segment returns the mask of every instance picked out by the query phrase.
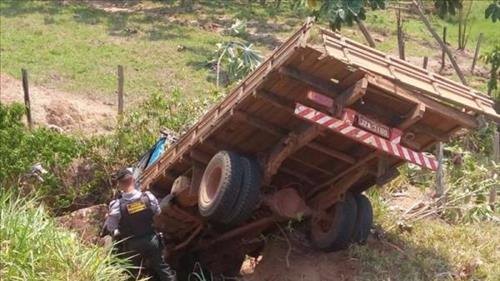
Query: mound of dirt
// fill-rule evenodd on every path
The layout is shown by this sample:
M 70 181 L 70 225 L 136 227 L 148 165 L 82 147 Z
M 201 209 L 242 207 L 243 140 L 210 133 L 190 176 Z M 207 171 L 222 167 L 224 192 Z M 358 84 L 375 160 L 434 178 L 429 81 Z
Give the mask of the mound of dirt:
M 90 133 L 106 133 L 114 127 L 116 111 L 112 106 L 104 102 L 89 98 L 84 96 L 80 96 L 38 86 L 30 85 L 30 90 L 32 117 L 36 125 L 43 125 L 63 131 Z M 24 97 L 21 81 L 5 74 L 0 74 L 0 102 L 8 104 L 15 102 L 24 103 Z
M 108 209 L 105 204 L 101 204 L 77 210 L 67 215 L 63 216 L 57 218 L 57 221 L 64 227 L 74 231 L 78 234 L 82 241 L 91 244 L 102 244 L 99 234 L 102 226 L 104 222 L 105 215 Z
M 319 252 L 300 242 L 296 238 L 290 237 L 290 247 L 288 242 L 283 239 L 274 239 L 268 242 L 262 255 L 256 260 L 249 259 L 244 262 L 242 269 L 242 273 L 245 281 L 313 281 L 344 280 L 342 281 L 356 280 L 360 266 L 358 262 L 350 258 L 347 251 L 342 251 L 329 253 Z

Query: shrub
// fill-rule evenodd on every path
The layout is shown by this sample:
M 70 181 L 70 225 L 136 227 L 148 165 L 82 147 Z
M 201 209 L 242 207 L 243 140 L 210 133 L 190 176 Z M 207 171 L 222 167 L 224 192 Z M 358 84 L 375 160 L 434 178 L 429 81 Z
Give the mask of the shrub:
M 187 130 L 204 112 L 211 105 L 223 96 L 217 91 L 212 94 L 201 98 L 193 98 L 184 96 L 178 89 L 174 89 L 169 96 L 158 93 L 153 94 L 134 110 L 127 113 L 119 120 L 117 128 L 112 134 L 95 137 L 88 142 L 88 156 L 96 164 L 97 168 L 96 176 L 94 185 L 104 182 L 110 182 L 112 173 L 122 166 L 129 166 L 136 162 L 155 142 L 158 138 L 162 129 L 166 129 L 175 133 L 181 133 Z
M 62 191 L 61 173 L 74 159 L 79 157 L 84 153 L 85 149 L 84 143 L 71 136 L 63 135 L 57 132 L 44 128 L 36 128 L 30 132 L 22 123 L 22 117 L 24 113 L 24 107 L 19 104 L 14 104 L 10 106 L 0 105 L 0 186 L 23 186 L 26 179 L 24 175 L 29 172 L 31 166 L 39 162 L 48 172 L 43 178 L 44 182 L 37 182 L 37 188 L 39 195 L 56 208 L 65 208 L 78 194 L 76 190 L 70 190 Z M 31 189 L 28 185 L 24 187 Z

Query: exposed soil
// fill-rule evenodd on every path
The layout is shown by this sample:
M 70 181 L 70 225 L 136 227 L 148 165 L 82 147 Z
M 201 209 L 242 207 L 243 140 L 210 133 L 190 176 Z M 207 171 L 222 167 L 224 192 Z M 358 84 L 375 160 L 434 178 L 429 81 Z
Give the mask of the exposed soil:
M 285 240 L 273 240 L 268 242 L 265 249 L 260 262 L 257 264 L 251 260 L 247 260 L 242 268 L 243 280 L 248 281 L 327 281 L 331 280 L 348 281 L 355 280 L 358 275 L 360 264 L 355 260 L 350 258 L 347 251 L 342 251 L 330 253 L 319 252 L 303 246 L 297 246 L 297 242 L 290 237 L 291 249 Z
M 115 121 L 116 111 L 113 106 L 101 101 L 56 90 L 38 86 L 30 85 L 30 90 L 32 117 L 35 125 L 44 125 L 61 131 L 78 132 L 89 134 L 100 133 L 104 133 L 111 130 Z M 24 103 L 22 82 L 6 74 L 0 74 L 0 102 L 8 104 L 15 102 Z
M 67 228 L 76 232 L 82 241 L 89 244 L 102 244 L 100 237 L 99 239 L 99 234 L 104 221 L 105 215 L 108 209 L 105 204 L 101 204 L 81 209 L 64 216 L 58 217 L 57 220 L 63 227 Z

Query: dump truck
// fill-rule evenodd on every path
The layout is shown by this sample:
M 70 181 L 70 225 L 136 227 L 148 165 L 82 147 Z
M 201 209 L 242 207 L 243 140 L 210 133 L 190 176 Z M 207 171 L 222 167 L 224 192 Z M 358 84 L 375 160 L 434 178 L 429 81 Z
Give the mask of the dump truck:
M 371 204 L 362 192 L 375 185 L 382 186 L 398 176 L 398 167 L 407 162 L 430 171 L 438 169 L 439 163 L 430 151 L 437 142 L 445 142 L 460 130 L 477 128 L 485 120 L 500 121 L 494 102 L 487 96 L 471 88 L 327 30 L 316 27 L 309 20 L 281 45 L 254 71 L 243 80 L 220 102 L 214 106 L 193 126 L 160 155 L 156 153 L 153 161 L 142 161 L 138 181 L 142 189 L 150 190 L 162 200 L 162 213 L 154 219 L 156 227 L 164 234 L 168 258 L 175 265 L 184 260 L 196 260 L 205 268 L 213 272 L 226 274 L 238 271 L 245 257 L 259 255 L 263 245 L 263 236 L 277 230 L 282 222 L 297 220 L 309 227 L 311 245 L 325 251 L 344 249 L 351 243 L 361 243 L 366 240 L 373 220 Z

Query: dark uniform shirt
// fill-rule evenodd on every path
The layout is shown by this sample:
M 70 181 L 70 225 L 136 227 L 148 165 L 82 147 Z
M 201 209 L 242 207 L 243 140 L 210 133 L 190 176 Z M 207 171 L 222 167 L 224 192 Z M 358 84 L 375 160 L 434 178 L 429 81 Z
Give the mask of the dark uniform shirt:
M 126 193 L 122 193 L 122 198 L 111 201 L 109 205 L 109 209 L 108 216 L 105 222 L 105 226 L 110 233 L 114 233 L 114 231 L 120 227 L 120 221 L 122 217 L 121 205 L 128 204 L 140 200 L 143 194 L 148 197 L 149 201 L 149 206 L 154 214 L 160 214 L 160 208 L 158 202 L 156 198 L 153 194 L 148 191 L 143 193 L 137 190 L 132 191 L 134 192 Z

